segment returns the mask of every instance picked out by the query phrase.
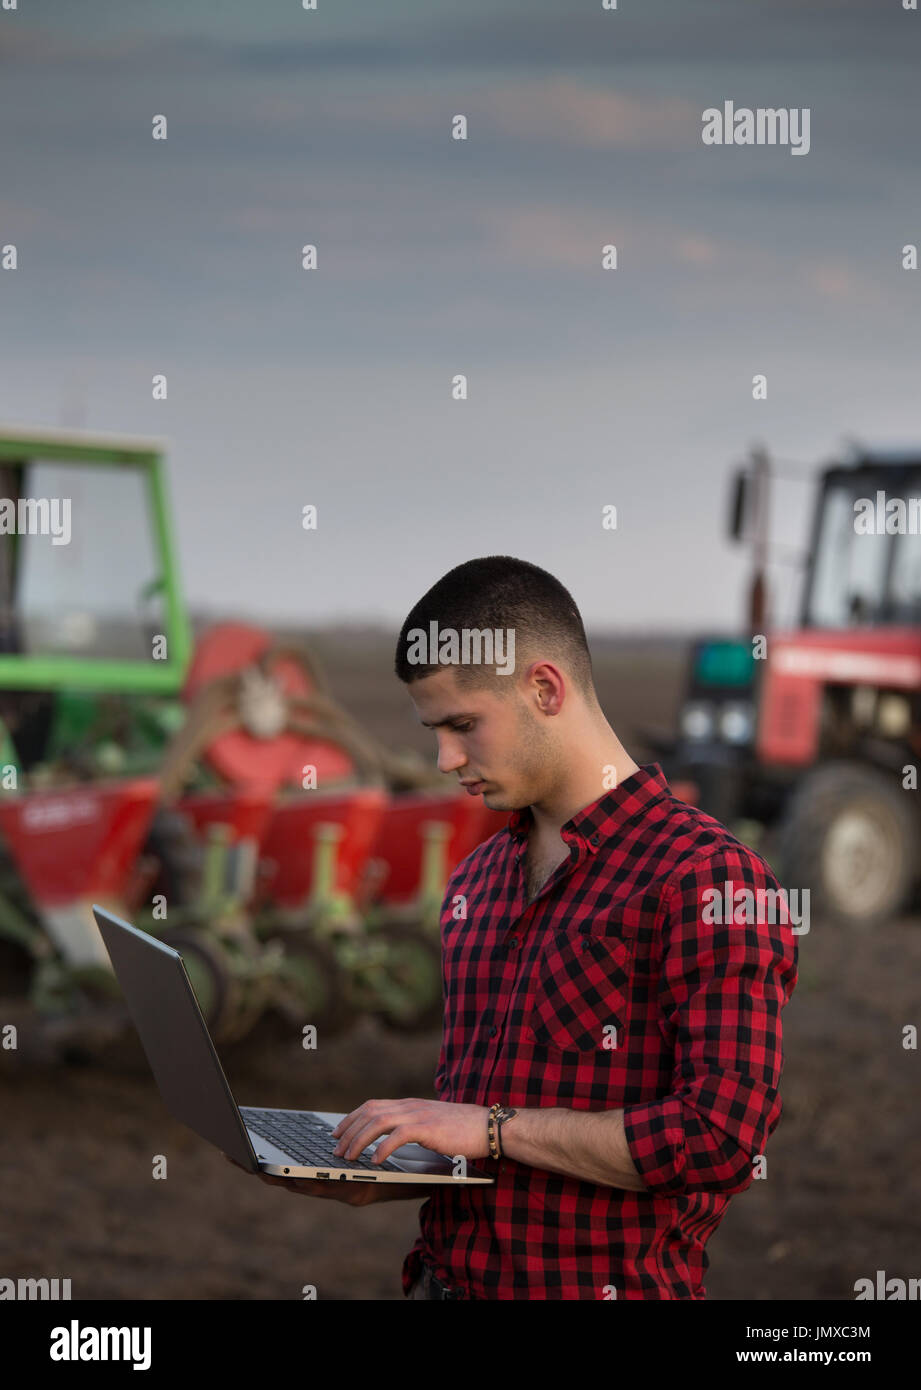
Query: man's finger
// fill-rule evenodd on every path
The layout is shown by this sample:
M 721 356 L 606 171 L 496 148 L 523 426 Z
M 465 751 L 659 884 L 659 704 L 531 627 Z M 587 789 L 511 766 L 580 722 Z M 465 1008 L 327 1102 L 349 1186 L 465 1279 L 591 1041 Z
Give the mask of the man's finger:
M 355 1123 L 341 1132 L 335 1152 L 340 1156 L 346 1156 L 354 1159 L 371 1143 L 395 1129 L 399 1123 L 407 1118 L 409 1101 L 392 1101 L 387 1103 L 387 1108 L 374 1112 L 368 1111 L 362 1114 L 364 1106 L 354 1113 L 360 1117 Z
M 351 1137 L 358 1133 L 368 1122 L 368 1114 L 362 1106 L 343 1119 L 333 1132 L 338 1144 L 348 1143 Z
M 357 1130 L 336 1148 L 339 1155 L 353 1160 L 358 1158 L 361 1153 L 384 1134 L 389 1133 L 395 1126 L 394 1122 L 378 1118 L 370 1121 L 364 1127 Z

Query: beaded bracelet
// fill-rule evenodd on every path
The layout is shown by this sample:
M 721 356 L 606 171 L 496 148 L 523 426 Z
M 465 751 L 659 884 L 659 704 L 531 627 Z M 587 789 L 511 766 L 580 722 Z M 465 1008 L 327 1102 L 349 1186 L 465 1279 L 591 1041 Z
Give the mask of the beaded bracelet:
M 489 1153 L 491 1158 L 498 1159 L 501 1155 L 496 1136 L 495 1117 L 501 1107 L 499 1103 L 495 1103 L 489 1110 L 487 1124 L 488 1133 Z
M 497 1160 L 503 1156 L 500 1139 L 501 1131 L 501 1122 L 514 1116 L 518 1111 L 512 1110 L 502 1116 L 502 1121 L 498 1118 L 501 1112 L 507 1108 L 500 1103 L 496 1103 L 489 1109 L 487 1125 L 489 1150 L 490 1157 Z

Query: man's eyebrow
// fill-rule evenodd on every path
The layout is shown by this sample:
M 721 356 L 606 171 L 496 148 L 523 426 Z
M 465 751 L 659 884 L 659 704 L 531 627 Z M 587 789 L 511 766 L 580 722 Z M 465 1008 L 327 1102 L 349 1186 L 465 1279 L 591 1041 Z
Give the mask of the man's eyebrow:
M 458 721 L 471 719 L 475 717 L 473 714 L 463 713 L 458 713 L 447 716 L 440 721 L 429 723 L 423 720 L 419 721 L 422 726 L 431 729 L 441 727 Z

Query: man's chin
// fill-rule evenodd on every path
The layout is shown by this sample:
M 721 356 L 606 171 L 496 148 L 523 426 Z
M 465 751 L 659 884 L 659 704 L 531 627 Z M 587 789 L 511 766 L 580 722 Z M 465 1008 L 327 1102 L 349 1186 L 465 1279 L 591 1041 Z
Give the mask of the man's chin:
M 509 801 L 509 794 L 503 791 L 494 784 L 489 783 L 484 791 L 475 794 L 481 798 L 484 805 L 490 810 L 502 813 L 509 813 L 520 808 L 518 803 Z

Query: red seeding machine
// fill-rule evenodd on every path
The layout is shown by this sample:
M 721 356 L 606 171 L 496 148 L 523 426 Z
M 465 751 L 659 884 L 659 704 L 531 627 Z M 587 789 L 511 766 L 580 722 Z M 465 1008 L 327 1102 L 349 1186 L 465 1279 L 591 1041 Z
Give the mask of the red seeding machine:
M 161 443 L 61 431 L 0 430 L 0 506 L 17 524 L 0 533 L 0 1059 L 108 1055 L 128 1033 L 128 1020 L 90 906 L 98 902 L 180 949 L 213 1036 L 227 1043 L 260 1034 L 297 1040 L 309 1025 L 326 1037 L 366 1013 L 399 1030 L 432 1029 L 442 1018 L 439 911 L 446 879 L 458 860 L 506 822 L 478 799 L 438 788 L 439 774 L 415 754 L 384 749 L 337 703 L 312 655 L 247 624 L 221 624 L 194 641 L 181 593 Z

